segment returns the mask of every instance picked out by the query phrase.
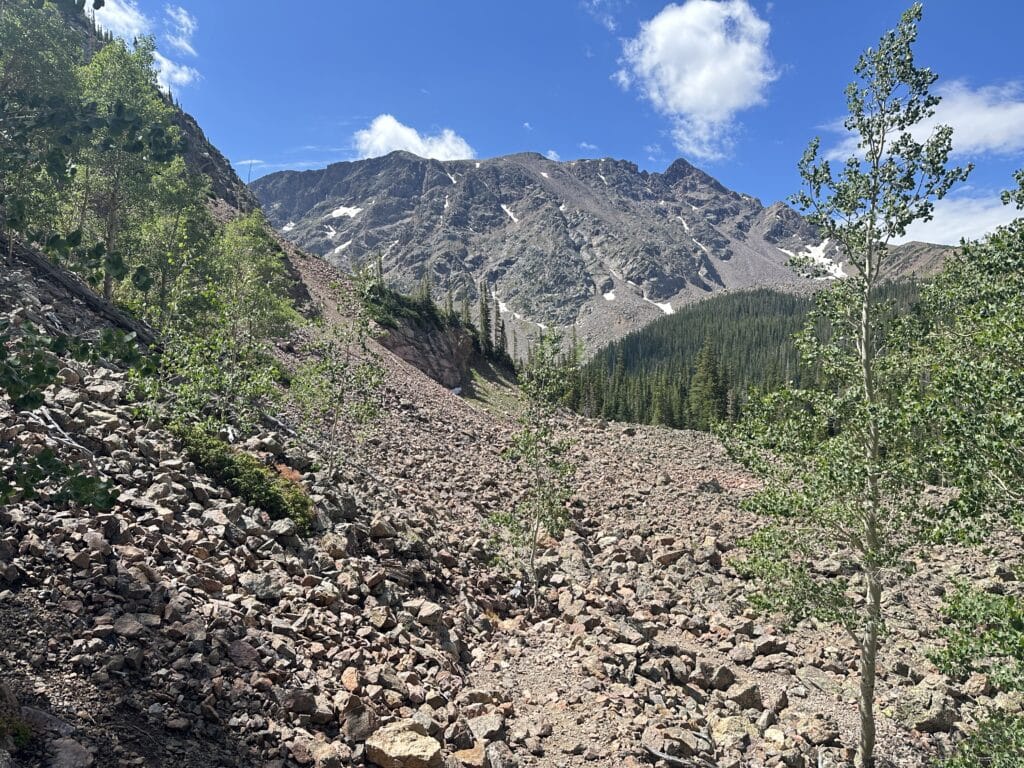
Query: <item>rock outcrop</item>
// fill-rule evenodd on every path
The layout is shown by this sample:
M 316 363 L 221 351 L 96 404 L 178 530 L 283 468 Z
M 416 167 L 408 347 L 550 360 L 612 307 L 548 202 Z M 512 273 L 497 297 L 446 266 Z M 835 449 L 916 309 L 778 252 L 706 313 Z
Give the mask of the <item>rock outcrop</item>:
M 443 386 L 452 389 L 459 388 L 465 383 L 474 349 L 473 340 L 467 332 L 459 328 L 419 327 L 409 323 L 400 321 L 394 326 L 383 329 L 380 338 L 381 345 Z

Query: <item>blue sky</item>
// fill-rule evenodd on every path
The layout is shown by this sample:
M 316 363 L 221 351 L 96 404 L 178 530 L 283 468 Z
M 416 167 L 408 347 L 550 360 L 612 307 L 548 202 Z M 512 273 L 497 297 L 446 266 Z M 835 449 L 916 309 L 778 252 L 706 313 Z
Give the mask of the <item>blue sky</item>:
M 810 137 L 821 134 L 825 148 L 841 151 L 844 137 L 833 128 L 845 113 L 843 91 L 859 53 L 895 23 L 909 3 L 890 0 L 689 0 L 672 4 L 642 0 L 521 0 L 511 3 L 474 0 L 350 2 L 346 0 L 107 0 L 99 21 L 120 36 L 149 33 L 157 37 L 163 80 L 245 178 L 256 177 L 276 170 L 314 168 L 400 148 L 445 159 L 535 151 L 565 160 L 581 157 L 621 157 L 658 172 L 681 155 L 734 189 L 757 196 L 768 205 L 798 189 L 797 160 Z M 956 161 L 977 163 L 971 179 L 936 208 L 936 221 L 913 229 L 909 236 L 943 243 L 979 235 L 1014 215 L 997 202 L 1014 169 L 1024 166 L 1024 70 L 1018 50 L 1024 3 L 994 0 L 927 2 L 916 51 L 918 63 L 936 70 L 944 100 L 938 118 L 955 126 Z

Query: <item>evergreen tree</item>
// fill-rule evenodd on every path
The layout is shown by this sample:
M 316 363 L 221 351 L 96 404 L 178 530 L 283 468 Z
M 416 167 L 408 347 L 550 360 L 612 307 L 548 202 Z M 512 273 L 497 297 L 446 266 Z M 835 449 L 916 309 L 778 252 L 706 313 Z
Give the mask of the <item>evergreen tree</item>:
M 493 335 L 494 333 L 493 346 L 494 354 L 500 358 L 507 356 L 507 349 L 508 343 L 506 333 L 505 324 L 500 309 L 500 304 L 497 296 L 494 296 L 493 303 Z
M 478 291 L 479 296 L 478 309 L 479 326 L 478 331 L 478 340 L 481 352 L 486 357 L 490 357 L 494 351 L 491 315 L 491 306 L 488 283 L 483 279 L 479 284 Z
M 725 414 L 725 395 L 719 374 L 720 366 L 716 353 L 710 343 L 705 343 L 698 356 L 694 373 L 690 381 L 688 396 L 689 410 L 693 426 L 698 429 L 707 430 L 722 419 Z
M 447 283 L 447 287 L 445 299 L 444 313 L 448 322 L 450 323 L 454 321 L 455 317 L 454 306 L 454 297 L 449 276 Z
M 460 321 L 463 328 L 471 328 L 472 322 L 468 287 L 463 290 L 460 315 Z
M 725 419 L 738 418 L 751 388 L 762 391 L 775 388 L 788 381 L 794 384 L 813 382 L 818 374 L 813 366 L 801 371 L 797 366 L 797 350 L 793 338 L 804 324 L 812 305 L 810 298 L 764 289 L 720 295 L 680 309 L 675 314 L 660 319 L 597 351 L 593 358 L 581 367 L 581 413 L 585 407 L 593 407 L 597 380 L 602 382 L 600 404 L 595 414 L 617 419 L 616 413 L 637 412 L 640 419 L 651 421 L 659 376 L 671 379 L 672 421 L 656 422 L 681 428 L 697 428 L 697 422 L 688 415 L 687 390 L 703 346 L 710 344 L 716 351 L 719 364 L 718 379 L 722 383 Z M 903 281 L 881 285 L 877 293 L 898 313 L 908 312 L 918 299 L 919 287 L 913 282 Z M 641 381 L 640 387 L 616 385 L 616 378 Z M 619 407 L 618 398 L 633 397 L 630 407 Z M 667 407 L 658 410 L 669 419 Z
M 433 304 L 433 279 L 432 272 L 428 269 L 420 279 L 415 296 L 415 299 L 423 305 Z

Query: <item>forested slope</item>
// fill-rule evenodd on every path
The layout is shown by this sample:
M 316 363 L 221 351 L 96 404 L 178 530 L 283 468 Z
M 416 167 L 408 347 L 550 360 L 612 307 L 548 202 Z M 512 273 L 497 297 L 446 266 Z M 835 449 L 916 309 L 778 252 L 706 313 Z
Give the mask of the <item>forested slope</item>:
M 804 326 L 814 303 L 814 296 L 764 289 L 717 296 L 687 307 L 601 349 L 580 371 L 578 390 L 572 395 L 576 410 L 585 415 L 683 428 L 706 429 L 717 420 L 738 418 L 751 388 L 768 391 L 786 382 L 798 383 L 815 373 L 801 365 L 794 337 Z M 878 299 L 900 311 L 908 311 L 918 297 L 919 287 L 909 280 L 886 284 Z

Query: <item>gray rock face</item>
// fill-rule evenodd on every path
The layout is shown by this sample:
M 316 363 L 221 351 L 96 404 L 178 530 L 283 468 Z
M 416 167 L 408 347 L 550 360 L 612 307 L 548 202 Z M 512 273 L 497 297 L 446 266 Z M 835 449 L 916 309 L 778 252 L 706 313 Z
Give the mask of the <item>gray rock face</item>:
M 716 291 L 766 285 L 791 285 L 802 281 L 786 265 L 789 253 L 801 253 L 818 244 L 816 231 L 783 203 L 765 207 L 755 198 L 728 190 L 711 177 L 680 158 L 663 173 L 640 171 L 634 163 L 609 159 L 553 162 L 537 154 L 521 154 L 481 161 L 435 161 L 398 151 L 384 157 L 332 165 L 323 170 L 269 174 L 251 185 L 273 225 L 300 247 L 346 269 L 367 265 L 379 254 L 388 279 L 402 290 L 411 290 L 426 276 L 443 292 L 450 286 L 457 298 L 467 291 L 473 296 L 479 279 L 488 279 L 495 287 L 509 326 L 524 331 L 539 324 L 576 325 L 580 338 L 591 348 Z
M 445 387 L 454 388 L 463 384 L 469 368 L 469 360 L 473 351 L 473 340 L 465 330 L 452 328 L 425 330 L 403 323 L 389 329 L 380 339 L 380 343 L 399 357 L 417 368 Z

